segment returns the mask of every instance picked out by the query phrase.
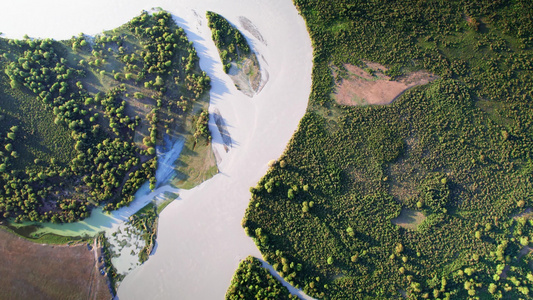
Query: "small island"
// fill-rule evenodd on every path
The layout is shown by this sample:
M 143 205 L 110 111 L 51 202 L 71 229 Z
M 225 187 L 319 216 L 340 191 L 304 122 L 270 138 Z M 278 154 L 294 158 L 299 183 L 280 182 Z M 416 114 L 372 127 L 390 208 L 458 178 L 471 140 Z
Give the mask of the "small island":
M 223 17 L 221 15 L 208 11 L 207 13 L 208 25 L 212 32 L 212 37 L 219 51 L 220 57 L 222 61 L 224 72 L 228 73 L 231 78 L 234 82 L 236 87 L 247 96 L 252 97 L 255 93 L 259 92 L 261 81 L 261 75 L 259 63 L 256 55 L 251 49 L 247 41 L 240 31 L 238 30 Z

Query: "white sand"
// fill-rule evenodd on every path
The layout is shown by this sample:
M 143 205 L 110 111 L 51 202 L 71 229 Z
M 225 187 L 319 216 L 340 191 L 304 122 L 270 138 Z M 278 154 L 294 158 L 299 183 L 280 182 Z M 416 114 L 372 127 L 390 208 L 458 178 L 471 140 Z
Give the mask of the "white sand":
M 201 68 L 212 78 L 210 113 L 218 107 L 231 135 L 233 147 L 226 153 L 215 124 L 211 121 L 210 128 L 213 133 L 213 144 L 221 159 L 219 166 L 221 173 L 194 189 L 180 192 L 180 197 L 166 208 L 160 217 L 157 252 L 143 265 L 126 277 L 119 289 L 118 296 L 122 299 L 222 299 L 240 260 L 249 255 L 262 257 L 251 239 L 245 235 L 240 224 L 250 197 L 249 189 L 266 173 L 268 162 L 280 156 L 306 109 L 311 83 L 312 53 L 310 40 L 303 21 L 290 0 L 227 0 L 119 1 L 37 1 L 25 1 L 4 3 L 0 14 L 0 30 L 5 36 L 19 38 L 26 33 L 32 37 L 67 38 L 80 32 L 94 34 L 123 24 L 144 9 L 160 6 L 173 14 L 177 23 L 186 30 L 189 39 L 193 41 L 200 57 Z M 224 72 L 205 20 L 205 10 L 211 10 L 223 15 L 246 35 L 269 75 L 269 81 L 260 93 L 251 99 L 239 92 Z M 240 15 L 249 19 L 268 43 L 264 44 L 242 28 L 239 21 Z

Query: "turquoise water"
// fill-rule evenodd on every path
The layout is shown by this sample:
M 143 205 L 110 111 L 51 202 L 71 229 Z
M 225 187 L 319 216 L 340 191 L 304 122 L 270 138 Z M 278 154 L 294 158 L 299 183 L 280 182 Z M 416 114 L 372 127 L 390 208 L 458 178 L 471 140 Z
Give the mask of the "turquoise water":
M 174 165 L 180 154 L 184 145 L 184 139 L 178 139 L 173 142 L 166 138 L 165 145 L 157 148 L 158 164 L 156 172 L 157 187 L 154 191 L 150 191 L 148 181 L 143 184 L 135 194 L 135 199 L 130 205 L 111 212 L 105 212 L 100 208 L 93 209 L 90 217 L 80 221 L 72 223 L 56 224 L 50 222 L 44 223 L 31 222 L 15 223 L 9 223 L 9 227 L 19 234 L 27 237 L 34 238 L 44 234 L 51 233 L 64 236 L 94 236 L 100 232 L 108 231 L 117 227 L 142 208 L 151 202 L 155 202 L 156 205 L 168 199 L 168 194 L 175 193 L 179 190 L 169 185 L 169 182 L 172 178 L 174 174 Z

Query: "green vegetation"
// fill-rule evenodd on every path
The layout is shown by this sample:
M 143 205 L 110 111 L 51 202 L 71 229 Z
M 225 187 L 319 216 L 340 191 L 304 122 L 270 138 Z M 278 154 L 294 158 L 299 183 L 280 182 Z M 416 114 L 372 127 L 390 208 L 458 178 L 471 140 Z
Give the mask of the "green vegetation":
M 157 235 L 157 223 L 158 215 L 157 208 L 154 204 L 150 203 L 142 209 L 135 214 L 131 216 L 128 222 L 130 224 L 139 231 L 142 232 L 142 238 L 146 244 L 143 248 L 139 253 L 139 260 L 142 264 L 147 260 L 154 246 Z
M 74 237 L 70 236 L 63 236 L 50 233 L 39 235 L 31 234 L 38 228 L 29 226 L 16 227 L 8 224 L 6 225 L 0 224 L 0 228 L 8 232 L 17 236 L 25 239 L 32 242 L 39 244 L 62 245 L 76 243 L 86 243 L 92 241 L 92 239 L 87 237 L 77 236 Z
M 211 140 L 211 138 L 208 127 L 209 117 L 209 113 L 206 108 L 200 112 L 200 113 L 197 118 L 195 125 L 195 131 L 194 136 L 197 141 L 199 137 L 203 137 L 209 140 Z
M 239 264 L 230 286 L 226 294 L 226 299 L 299 299 L 295 296 L 290 294 L 288 290 L 265 269 L 261 266 L 261 262 L 256 258 L 249 256 Z
M 178 193 L 168 192 L 164 192 L 163 194 L 163 198 L 164 200 L 157 205 L 157 214 L 159 215 L 164 209 L 165 208 L 176 199 L 180 196 L 179 195 Z
M 209 115 L 207 109 L 203 109 L 195 116 L 191 120 L 191 127 L 194 128 L 194 134 L 186 136 L 185 144 L 175 167 L 176 173 L 171 183 L 178 188 L 186 189 L 190 189 L 218 173 L 214 153 L 208 150 L 211 148 L 211 137 L 208 129 Z
M 3 153 L 0 160 L 5 167 L 0 167 L 0 171 L 3 173 L 9 164 L 18 169 L 26 165 L 43 162 L 47 162 L 54 158 L 63 163 L 70 161 L 74 156 L 73 144 L 67 128 L 55 124 L 53 114 L 49 113 L 45 113 L 45 105 L 34 96 L 31 92 L 18 89 L 11 89 L 7 75 L 0 71 L 0 133 L 0 149 Z M 9 132 L 12 126 L 18 127 L 17 139 L 8 141 L 19 155 L 18 159 L 10 159 L 10 155 L 5 148 L 8 144 L 3 141 L 8 136 L 4 134 Z M 0 46 L 5 42 L 0 40 Z
M 473 1 L 419 2 L 415 1 L 377 2 L 295 0 L 296 5 L 307 23 L 314 47 L 313 83 L 309 108 L 284 154 L 252 191 L 252 198 L 243 223 L 245 232 L 253 238 L 264 256 L 288 282 L 321 299 L 394 298 L 403 294 L 412 299 L 527 298 L 532 285 L 533 272 L 529 264 L 533 258 L 528 247 L 533 236 L 531 216 L 513 217 L 532 205 L 533 171 L 533 97 L 532 4 L 528 1 Z M 332 68 L 341 69 L 347 63 L 365 67 L 364 59 L 388 66 L 387 74 L 395 78 L 409 71 L 424 69 L 439 75 L 439 79 L 427 85 L 410 89 L 390 106 L 347 107 L 338 105 L 330 98 L 334 84 Z M 422 210 L 426 218 L 414 231 L 392 224 L 403 209 Z
M 103 232 L 96 237 L 98 245 L 101 245 L 104 262 L 103 269 L 105 273 L 109 280 L 109 286 L 111 290 L 112 296 L 116 295 L 116 290 L 120 282 L 124 279 L 125 275 L 119 274 L 118 275 L 117 270 L 112 264 L 111 260 L 113 253 L 111 249 L 111 245 L 106 238 Z
M 240 31 L 238 30 L 223 17 L 215 13 L 207 11 L 208 26 L 211 28 L 212 38 L 218 49 L 223 66 L 224 71 L 229 74 L 235 85 L 241 92 L 250 97 L 252 97 L 259 90 L 261 81 L 261 75 L 259 63 L 255 54 L 250 48 L 248 43 Z
M 0 188 L 0 217 L 17 221 L 29 220 L 34 221 L 71 222 L 88 217 L 93 206 L 102 206 L 107 210 L 116 209 L 129 204 L 138 188 L 149 179 L 151 188 L 155 188 L 155 170 L 157 166 L 155 146 L 162 143 L 164 134 L 176 139 L 183 135 L 208 136 L 201 121 L 198 126 L 189 125 L 197 112 L 207 107 L 210 79 L 199 67 L 197 54 L 182 29 L 175 24 L 169 13 L 162 11 L 151 13 L 143 11 L 141 15 L 114 30 L 90 39 L 82 34 L 65 41 L 23 39 L 19 40 L 0 39 L 0 66 L 4 71 L 0 76 Z
M 251 54 L 250 48 L 246 40 L 240 31 L 239 31 L 224 18 L 216 13 L 208 11 L 207 13 L 208 25 L 212 32 L 212 38 L 218 48 L 224 69 L 225 72 L 228 73 L 232 62 L 237 62 Z

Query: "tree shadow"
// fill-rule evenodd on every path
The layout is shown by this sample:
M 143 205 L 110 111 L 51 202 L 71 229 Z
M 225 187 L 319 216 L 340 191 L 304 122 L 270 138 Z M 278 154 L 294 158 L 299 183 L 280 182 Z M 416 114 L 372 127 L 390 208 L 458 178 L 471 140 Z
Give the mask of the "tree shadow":
M 207 73 L 211 80 L 210 100 L 210 104 L 215 104 L 217 101 L 223 99 L 224 94 L 229 94 L 229 90 L 223 80 L 215 76 L 216 71 L 222 70 L 222 63 L 217 53 L 216 57 L 211 56 L 207 46 L 208 41 L 196 33 L 192 31 L 187 22 L 180 17 L 172 14 L 173 19 L 179 27 L 183 28 L 188 38 L 193 44 L 199 57 L 199 60 L 201 69 Z

